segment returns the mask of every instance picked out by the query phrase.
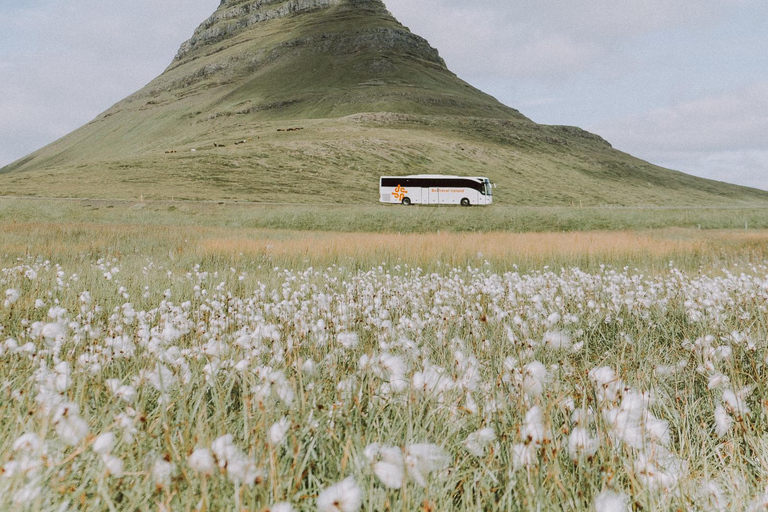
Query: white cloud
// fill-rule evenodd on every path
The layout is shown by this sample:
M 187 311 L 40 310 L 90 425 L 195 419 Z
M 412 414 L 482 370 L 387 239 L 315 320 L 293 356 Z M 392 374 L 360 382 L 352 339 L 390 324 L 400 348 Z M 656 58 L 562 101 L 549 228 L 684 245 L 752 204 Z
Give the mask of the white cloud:
M 765 135 L 768 131 L 768 81 L 754 84 L 743 89 L 706 97 L 649 112 L 601 122 L 590 129 L 609 139 L 616 147 L 660 164 L 685 171 L 696 175 L 768 189 L 768 139 Z
M 119 100 L 142 87 L 169 65 L 179 46 L 218 5 L 218 0 L 163 0 L 134 0 L 128 3 L 97 0 L 70 0 L 64 3 L 47 0 L 23 7 L 1 6 L 4 32 L 0 37 L 0 44 L 9 47 L 0 66 L 0 89 L 3 93 L 0 103 L 0 146 L 0 166 L 19 158 L 82 125 Z
M 685 26 L 699 25 L 714 21 L 734 3 L 742 0 L 645 0 L 641 2 L 617 2 L 613 0 L 520 0 L 513 2 L 502 0 L 476 0 L 470 3 L 460 0 L 390 0 L 386 3 L 395 16 L 417 33 L 426 37 L 439 49 L 448 62 L 460 75 L 555 80 L 604 64 L 616 46 L 649 33 Z M 620 63 L 612 62 L 613 72 Z
M 689 151 L 751 149 L 768 149 L 768 139 L 765 135 L 768 131 L 768 82 L 760 82 L 743 89 L 706 97 L 667 108 L 662 108 L 646 113 L 605 121 L 594 128 L 602 133 L 609 134 L 616 143 L 628 147 L 635 147 L 651 145 L 659 150 L 676 151 L 684 150 Z

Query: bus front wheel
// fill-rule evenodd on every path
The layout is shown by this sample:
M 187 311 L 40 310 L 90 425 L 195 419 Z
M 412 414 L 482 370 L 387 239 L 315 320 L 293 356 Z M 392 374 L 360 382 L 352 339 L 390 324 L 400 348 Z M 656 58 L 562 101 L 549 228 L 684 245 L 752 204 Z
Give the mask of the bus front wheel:
M 461 205 L 466 207 L 471 205 L 469 204 L 471 204 L 469 199 L 467 198 L 463 198 L 461 201 Z
M 406 197 L 405 196 L 402 200 L 402 204 L 406 206 L 411 205 L 411 201 L 410 198 Z

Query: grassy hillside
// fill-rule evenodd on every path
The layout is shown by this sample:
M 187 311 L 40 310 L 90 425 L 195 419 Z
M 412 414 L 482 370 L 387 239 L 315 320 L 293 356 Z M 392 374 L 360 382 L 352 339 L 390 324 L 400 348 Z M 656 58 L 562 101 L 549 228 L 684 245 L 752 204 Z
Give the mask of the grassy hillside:
M 377 0 L 344 0 L 337 4 L 232 29 L 233 2 L 221 6 L 216 15 L 202 26 L 165 73 L 82 128 L 0 171 L 0 194 L 131 199 L 208 199 L 311 203 L 374 203 L 378 197 L 378 176 L 423 173 L 486 175 L 499 185 L 496 201 L 518 205 L 711 205 L 765 203 L 768 193 L 704 180 L 663 169 L 614 150 L 605 140 L 576 128 L 539 125 L 454 76 L 429 44 L 400 25 Z M 205 40 L 210 33 L 222 35 Z

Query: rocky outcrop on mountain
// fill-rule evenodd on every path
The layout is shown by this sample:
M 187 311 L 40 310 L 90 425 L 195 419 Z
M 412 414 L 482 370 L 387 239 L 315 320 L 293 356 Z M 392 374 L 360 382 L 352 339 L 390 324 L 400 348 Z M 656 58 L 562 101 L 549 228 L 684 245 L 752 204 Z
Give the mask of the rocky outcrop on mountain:
M 256 24 L 305 12 L 342 5 L 344 0 L 223 0 L 216 12 L 198 27 L 191 39 L 181 45 L 174 62 L 179 62 L 194 51 L 237 34 Z M 389 14 L 381 0 L 347 0 L 347 7 L 363 7 Z

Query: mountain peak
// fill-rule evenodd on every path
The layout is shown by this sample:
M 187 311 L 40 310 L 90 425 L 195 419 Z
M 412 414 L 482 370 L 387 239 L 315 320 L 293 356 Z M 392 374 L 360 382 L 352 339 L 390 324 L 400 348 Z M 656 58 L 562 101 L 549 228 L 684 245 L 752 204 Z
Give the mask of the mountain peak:
M 391 16 L 381 0 L 222 0 L 218 9 L 205 21 L 199 26 L 191 38 L 182 44 L 174 62 L 180 61 L 189 54 L 208 45 L 215 43 L 233 36 L 257 24 L 281 18 L 338 6 L 348 8 L 363 8 Z

